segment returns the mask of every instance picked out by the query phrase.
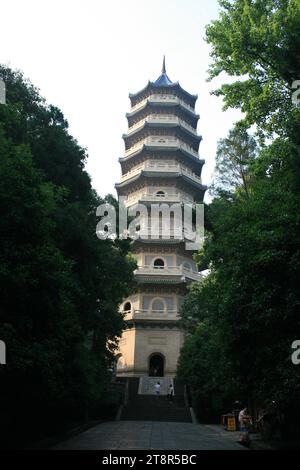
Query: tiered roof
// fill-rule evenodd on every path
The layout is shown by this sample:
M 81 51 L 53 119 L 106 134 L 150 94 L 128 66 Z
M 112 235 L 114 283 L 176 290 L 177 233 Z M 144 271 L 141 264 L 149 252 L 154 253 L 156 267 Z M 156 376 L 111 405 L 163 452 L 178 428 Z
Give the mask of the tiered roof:
M 129 97 L 131 101 L 131 105 L 134 106 L 138 102 L 152 93 L 157 91 L 159 89 L 168 93 L 170 91 L 177 94 L 178 96 L 183 98 L 187 103 L 194 107 L 198 96 L 189 93 L 180 86 L 179 82 L 172 82 L 166 73 L 165 60 L 164 56 L 163 62 L 162 73 L 154 82 L 148 81 L 148 84 L 143 89 L 136 93 L 130 93 Z

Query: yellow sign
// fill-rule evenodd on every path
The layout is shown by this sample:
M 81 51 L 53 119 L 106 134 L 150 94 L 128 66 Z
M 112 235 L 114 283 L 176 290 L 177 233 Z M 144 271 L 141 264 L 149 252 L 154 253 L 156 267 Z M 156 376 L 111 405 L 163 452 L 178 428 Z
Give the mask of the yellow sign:
M 227 420 L 227 430 L 230 431 L 236 431 L 236 421 L 234 417 L 228 417 Z

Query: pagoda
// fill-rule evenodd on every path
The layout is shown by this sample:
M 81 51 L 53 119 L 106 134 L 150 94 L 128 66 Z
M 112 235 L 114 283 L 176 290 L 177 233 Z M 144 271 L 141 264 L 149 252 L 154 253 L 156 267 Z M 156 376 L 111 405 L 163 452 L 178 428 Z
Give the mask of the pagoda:
M 119 198 L 124 199 L 127 209 L 140 203 L 148 207 L 154 204 L 190 204 L 196 202 L 202 202 L 206 188 L 201 181 L 201 173 L 204 160 L 200 159 L 198 153 L 201 137 L 197 133 L 197 123 L 200 116 L 194 112 L 197 95 L 192 95 L 183 89 L 178 82 L 172 82 L 167 74 L 164 57 L 161 75 L 153 82 L 149 81 L 145 88 L 134 94 L 129 94 L 132 109 L 126 115 L 128 122 L 128 132 L 123 137 L 125 144 L 125 155 L 119 159 L 122 172 L 121 180 L 116 186 Z M 117 375 L 131 377 L 153 376 L 162 377 L 175 377 L 178 358 L 184 339 L 184 333 L 178 325 L 179 311 L 186 293 L 188 283 L 200 280 L 201 276 L 193 259 L 193 251 L 185 250 L 185 240 L 175 234 L 171 226 L 171 235 L 167 238 L 161 236 L 135 239 L 132 249 L 137 261 L 138 267 L 135 272 L 136 286 L 129 297 L 125 299 L 121 306 L 127 325 L 119 344 L 119 353 L 117 357 Z

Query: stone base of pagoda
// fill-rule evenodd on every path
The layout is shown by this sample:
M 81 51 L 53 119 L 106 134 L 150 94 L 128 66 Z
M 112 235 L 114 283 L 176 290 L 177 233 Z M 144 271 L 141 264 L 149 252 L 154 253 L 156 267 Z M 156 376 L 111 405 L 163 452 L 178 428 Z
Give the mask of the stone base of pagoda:
M 177 362 L 184 339 L 184 332 L 180 330 L 176 322 L 166 324 L 162 323 L 142 323 L 132 325 L 130 329 L 125 330 L 120 341 L 117 357 L 117 376 L 122 377 L 139 377 L 143 376 L 160 377 L 168 377 L 172 378 L 176 376 Z

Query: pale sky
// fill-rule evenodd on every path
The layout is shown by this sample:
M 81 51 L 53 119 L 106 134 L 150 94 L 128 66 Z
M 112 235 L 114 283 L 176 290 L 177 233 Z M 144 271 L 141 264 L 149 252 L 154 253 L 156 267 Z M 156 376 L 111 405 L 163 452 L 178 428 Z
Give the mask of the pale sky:
M 122 135 L 128 129 L 125 114 L 130 108 L 128 94 L 142 89 L 149 80 L 153 81 L 161 74 L 162 58 L 166 54 L 167 73 L 172 81 L 179 81 L 182 87 L 191 93 L 198 94 L 196 110 L 200 115 L 198 131 L 203 137 L 200 147 L 200 157 L 206 160 L 202 175 L 204 184 L 210 183 L 214 167 L 214 159 L 217 141 L 224 136 L 240 116 L 238 111 L 222 111 L 222 99 L 210 95 L 210 91 L 223 82 L 224 78 L 208 83 L 209 47 L 204 40 L 205 26 L 212 20 L 218 17 L 218 0 L 0 0 L 0 63 L 21 69 L 39 89 L 48 102 L 59 107 L 69 122 L 70 132 L 78 141 L 80 145 L 87 148 L 89 156 L 87 170 L 92 178 L 93 186 L 101 196 L 109 192 L 115 194 L 114 183 L 119 181 L 121 172 L 118 158 L 124 154 Z

